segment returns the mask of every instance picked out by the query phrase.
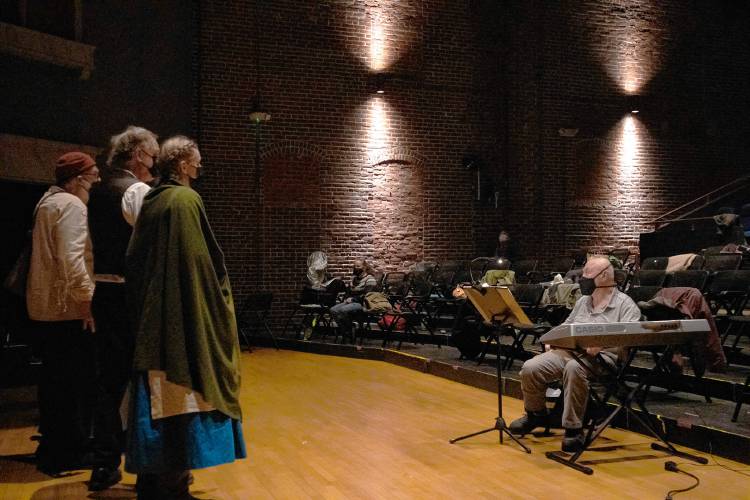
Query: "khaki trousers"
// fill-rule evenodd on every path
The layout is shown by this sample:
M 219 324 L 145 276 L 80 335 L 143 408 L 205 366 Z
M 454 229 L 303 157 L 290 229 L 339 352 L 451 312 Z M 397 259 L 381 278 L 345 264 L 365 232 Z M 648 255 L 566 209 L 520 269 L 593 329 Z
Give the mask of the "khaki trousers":
M 563 427 L 567 429 L 578 429 L 582 427 L 584 415 L 588 398 L 590 372 L 579 363 L 568 350 L 553 349 L 526 361 L 519 372 L 520 376 L 525 408 L 527 412 L 531 411 L 536 412 L 546 410 L 546 390 L 549 384 L 556 381 L 562 381 L 564 404 L 562 420 Z M 602 372 L 602 367 L 589 356 L 583 356 L 585 362 L 597 374 Z M 601 355 L 614 366 L 616 357 L 613 353 L 602 351 Z

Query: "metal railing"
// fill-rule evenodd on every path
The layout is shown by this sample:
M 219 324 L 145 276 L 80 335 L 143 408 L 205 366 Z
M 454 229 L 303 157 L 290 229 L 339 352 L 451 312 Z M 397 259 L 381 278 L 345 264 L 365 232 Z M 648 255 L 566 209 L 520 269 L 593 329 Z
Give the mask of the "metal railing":
M 750 182 L 750 174 L 738 178 L 674 209 L 660 216 L 649 222 L 656 229 L 672 222 L 691 220 L 703 220 L 707 217 L 688 218 L 688 216 L 705 207 L 710 204 L 735 193 L 746 187 Z

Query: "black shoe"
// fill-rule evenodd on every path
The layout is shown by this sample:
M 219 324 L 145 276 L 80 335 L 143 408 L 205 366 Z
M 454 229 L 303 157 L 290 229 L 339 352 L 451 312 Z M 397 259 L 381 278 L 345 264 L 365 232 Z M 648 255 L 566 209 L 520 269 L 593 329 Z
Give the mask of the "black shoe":
M 562 446 L 561 448 L 563 452 L 572 453 L 577 452 L 583 448 L 585 444 L 585 437 L 581 429 L 565 429 L 565 436 L 562 441 Z
M 549 428 L 549 419 L 546 411 L 536 412 L 531 412 L 527 411 L 525 415 L 511 422 L 508 427 L 509 431 L 513 434 L 522 436 L 531 432 L 538 427 Z
M 89 482 L 88 489 L 90 491 L 102 491 L 118 483 L 122 479 L 122 475 L 119 469 L 115 469 L 103 467 L 97 467 L 92 470 L 91 478 Z

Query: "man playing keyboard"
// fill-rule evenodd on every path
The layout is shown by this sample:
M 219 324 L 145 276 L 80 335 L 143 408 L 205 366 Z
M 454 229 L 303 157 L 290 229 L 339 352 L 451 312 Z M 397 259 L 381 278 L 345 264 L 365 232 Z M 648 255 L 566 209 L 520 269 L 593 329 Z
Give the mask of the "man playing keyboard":
M 583 419 L 588 398 L 589 384 L 589 373 L 567 350 L 553 348 L 526 361 L 520 370 L 521 384 L 526 414 L 509 425 L 509 430 L 514 434 L 524 435 L 539 427 L 546 427 L 548 419 L 546 404 L 546 390 L 549 384 L 556 381 L 562 381 L 564 402 L 562 423 L 566 433 L 561 446 L 564 452 L 576 452 L 584 446 L 584 436 L 582 432 Z M 641 313 L 636 304 L 626 295 L 616 288 L 614 270 L 606 256 L 592 256 L 586 261 L 580 281 L 582 297 L 576 302 L 572 311 L 564 323 L 607 323 L 640 321 Z M 617 350 L 598 347 L 588 347 L 584 359 L 595 373 L 602 369 L 593 359 L 598 353 L 608 362 L 614 365 L 617 361 Z

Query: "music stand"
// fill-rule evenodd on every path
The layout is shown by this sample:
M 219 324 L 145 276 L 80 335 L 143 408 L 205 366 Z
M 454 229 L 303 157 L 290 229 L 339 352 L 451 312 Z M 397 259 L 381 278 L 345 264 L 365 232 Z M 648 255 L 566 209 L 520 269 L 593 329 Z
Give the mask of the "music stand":
M 485 287 L 477 288 L 469 286 L 463 288 L 464 292 L 486 323 L 504 329 L 514 328 L 514 325 L 532 326 L 528 318 L 516 301 L 508 287 Z M 498 331 L 496 361 L 498 413 L 493 427 L 482 430 L 452 439 L 448 442 L 452 444 L 465 439 L 493 431 L 499 431 L 499 441 L 502 445 L 504 433 L 528 453 L 532 451 L 509 431 L 503 417 L 502 388 L 501 348 L 500 337 L 502 333 Z

